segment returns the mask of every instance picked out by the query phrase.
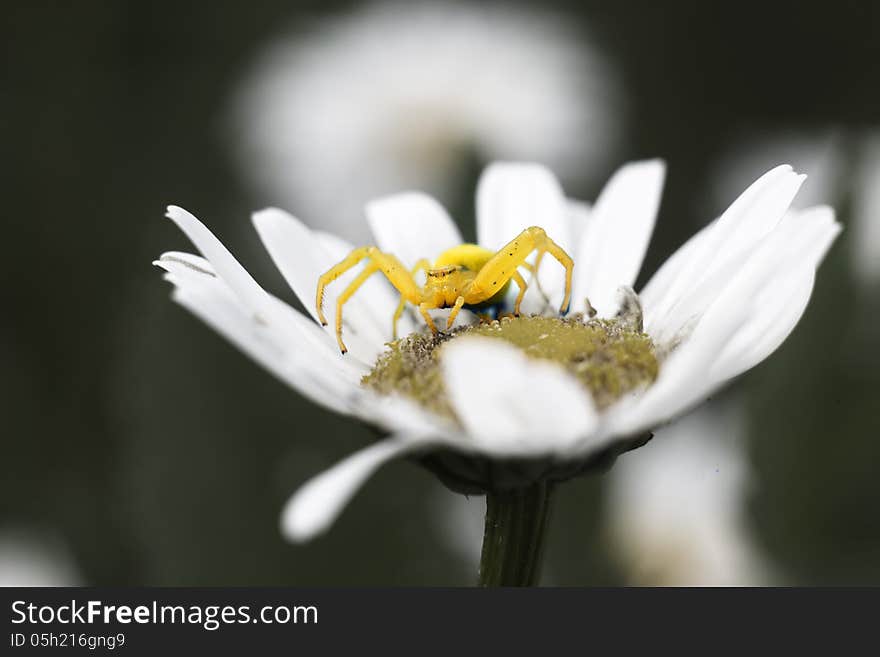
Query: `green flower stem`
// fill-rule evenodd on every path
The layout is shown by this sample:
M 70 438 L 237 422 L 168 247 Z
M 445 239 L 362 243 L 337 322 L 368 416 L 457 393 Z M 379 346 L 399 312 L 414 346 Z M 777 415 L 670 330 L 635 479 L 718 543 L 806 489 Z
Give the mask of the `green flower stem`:
M 500 493 L 488 493 L 485 527 L 478 583 L 482 586 L 532 586 L 537 584 L 540 574 L 542 551 L 552 501 L 553 483 L 540 482 L 530 486 Z

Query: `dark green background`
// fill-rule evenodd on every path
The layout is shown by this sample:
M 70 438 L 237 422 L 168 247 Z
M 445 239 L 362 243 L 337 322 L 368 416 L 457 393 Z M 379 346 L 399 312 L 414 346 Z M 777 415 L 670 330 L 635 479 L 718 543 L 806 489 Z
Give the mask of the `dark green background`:
M 196 210 L 271 290 L 284 294 L 282 282 L 246 224 L 250 211 L 266 204 L 243 189 L 223 127 L 231 91 L 263 42 L 306 16 L 346 7 L 341 3 L 113 1 L 42 2 L 12 0 L 0 6 L 2 73 L 0 80 L 0 135 L 4 209 L 0 392 L 3 401 L 0 470 L 0 527 L 53 528 L 69 542 L 87 583 L 103 584 L 462 584 L 472 582 L 476 565 L 450 552 L 427 515 L 439 483 L 411 463 L 393 463 L 365 487 L 329 535 L 303 548 L 283 543 L 277 529 L 279 508 L 297 484 L 370 440 L 365 428 L 316 409 L 293 394 L 168 300 L 169 289 L 149 263 L 158 253 L 187 243 L 161 214 L 169 201 Z M 662 155 L 670 165 L 660 224 L 645 266 L 648 272 L 717 210 L 706 202 L 709 166 L 743 129 L 837 129 L 854 153 L 862 130 L 880 122 L 880 16 L 875 2 L 645 2 L 554 3 L 590 29 L 622 73 L 630 94 L 625 159 Z M 751 453 L 759 480 L 749 506 L 758 542 L 796 583 L 880 583 L 880 440 L 876 293 L 858 296 L 851 285 L 845 232 L 821 270 L 814 299 L 796 333 L 775 356 L 735 384 L 748 400 Z M 620 577 L 594 540 L 602 479 L 574 481 L 560 491 L 547 557 L 556 580 L 573 584 L 615 583 Z M 571 194 L 591 199 L 601 181 L 585 180 Z M 843 224 L 850 191 L 844 181 L 838 190 Z

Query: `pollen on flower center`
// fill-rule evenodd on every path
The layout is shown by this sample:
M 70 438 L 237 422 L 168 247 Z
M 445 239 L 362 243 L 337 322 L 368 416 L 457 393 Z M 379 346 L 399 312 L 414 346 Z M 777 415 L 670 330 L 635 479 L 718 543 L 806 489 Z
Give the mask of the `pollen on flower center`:
M 579 380 L 591 395 L 598 409 L 606 407 L 628 392 L 652 383 L 658 375 L 659 365 L 654 345 L 649 336 L 621 319 L 584 319 L 583 315 L 577 314 L 567 318 L 537 316 L 509 317 L 460 328 L 436 335 L 417 333 L 389 344 L 390 349 L 379 358 L 373 370 L 362 378 L 362 384 L 382 394 L 399 393 L 414 399 L 430 410 L 455 420 L 455 414 L 445 390 L 440 364 L 444 345 L 462 336 L 483 336 L 504 340 L 519 348 L 530 357 L 558 363 Z

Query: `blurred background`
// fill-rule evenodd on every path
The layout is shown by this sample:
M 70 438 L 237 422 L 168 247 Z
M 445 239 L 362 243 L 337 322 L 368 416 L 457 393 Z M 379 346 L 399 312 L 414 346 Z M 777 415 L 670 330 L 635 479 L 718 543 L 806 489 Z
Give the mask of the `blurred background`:
M 556 170 L 570 196 L 592 200 L 614 169 L 627 160 L 659 156 L 668 162 L 668 181 L 641 283 L 680 243 L 720 213 L 751 180 L 782 161 L 810 175 L 798 204 L 832 203 L 845 229 L 821 269 L 812 301 L 798 328 L 778 352 L 692 416 L 661 430 L 651 444 L 622 458 L 607 475 L 569 482 L 558 491 L 543 580 L 550 584 L 880 584 L 880 331 L 880 5 L 866 2 L 652 2 L 648 0 L 512 3 L 211 2 L 86 0 L 74 3 L 10 0 L 1 7 L 0 136 L 5 207 L 0 385 L 3 423 L 0 465 L 0 583 L 151 585 L 471 584 L 475 579 L 484 501 L 455 496 L 411 462 L 393 463 L 366 485 L 329 534 L 304 547 L 285 544 L 277 528 L 281 506 L 297 485 L 373 438 L 367 429 L 305 403 L 174 303 L 151 261 L 163 251 L 191 247 L 162 213 L 172 201 L 198 214 L 270 291 L 293 301 L 250 225 L 250 211 L 279 204 L 307 222 L 361 242 L 367 238 L 360 206 L 373 196 L 413 187 L 433 193 L 452 210 L 466 237 L 474 237 L 473 194 L 479 169 L 492 158 L 538 160 Z

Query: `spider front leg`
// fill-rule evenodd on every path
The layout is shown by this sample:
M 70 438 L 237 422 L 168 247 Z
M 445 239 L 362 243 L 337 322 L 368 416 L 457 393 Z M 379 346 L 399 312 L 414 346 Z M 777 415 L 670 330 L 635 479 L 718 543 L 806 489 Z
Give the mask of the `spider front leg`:
M 447 319 L 446 330 L 449 331 L 452 327 L 456 318 L 459 313 L 465 302 L 465 298 L 463 296 L 459 296 L 454 304 Z
M 428 310 L 435 308 L 436 306 L 427 302 L 423 302 L 418 305 L 421 314 L 426 324 L 434 335 L 438 334 L 438 330 L 433 320 L 428 312 Z
M 364 269 L 347 287 L 337 300 L 336 329 L 337 342 L 342 353 L 346 353 L 347 349 L 342 339 L 342 306 L 373 273 L 380 270 L 401 294 L 403 298 L 417 305 L 421 299 L 419 289 L 412 276 L 405 267 L 395 256 L 381 252 L 378 248 L 373 246 L 357 248 L 343 260 L 329 270 L 319 278 L 316 294 L 317 314 L 323 326 L 327 324 L 322 308 L 325 287 L 365 259 L 371 260 Z
M 400 301 L 396 309 L 392 319 L 393 339 L 397 340 L 398 334 L 398 330 L 397 329 L 399 320 L 403 313 L 407 299 L 403 294 L 401 294 Z M 427 259 L 420 259 L 410 272 L 415 281 L 415 275 L 420 271 L 426 271 L 431 268 L 431 262 Z
M 318 318 L 322 326 L 327 326 L 327 321 L 323 311 L 323 302 L 325 287 L 355 266 L 364 259 L 369 257 L 369 249 L 375 247 L 361 247 L 354 250 L 344 259 L 319 277 L 316 292 L 316 307 Z
M 519 284 L 517 268 L 524 265 L 527 257 L 534 251 L 538 251 L 538 264 L 545 253 L 549 253 L 565 267 L 565 292 L 560 314 L 567 313 L 570 305 L 572 272 L 574 263 L 568 254 L 546 234 L 542 228 L 534 226 L 526 229 L 497 252 L 480 270 L 464 291 L 465 302 L 469 304 L 477 304 L 490 298 L 496 293 L 512 278 Z M 523 290 L 521 286 L 518 302 L 522 300 Z M 533 270 L 537 275 L 537 266 Z
M 518 286 L 518 292 L 514 306 L 514 315 L 519 317 L 520 311 L 520 306 L 527 288 L 527 284 L 521 275 L 515 270 L 511 277 Z

